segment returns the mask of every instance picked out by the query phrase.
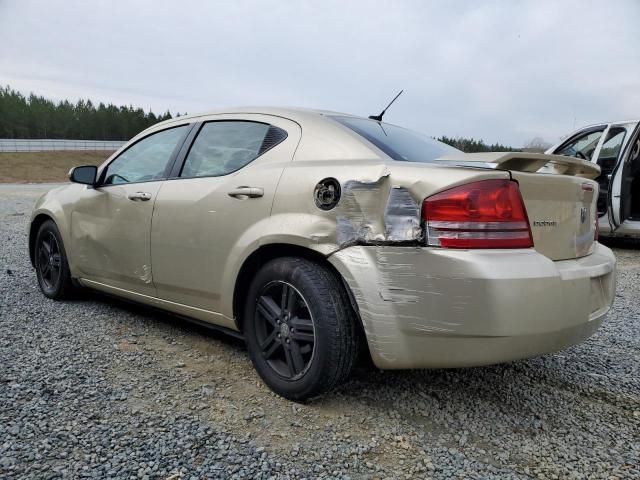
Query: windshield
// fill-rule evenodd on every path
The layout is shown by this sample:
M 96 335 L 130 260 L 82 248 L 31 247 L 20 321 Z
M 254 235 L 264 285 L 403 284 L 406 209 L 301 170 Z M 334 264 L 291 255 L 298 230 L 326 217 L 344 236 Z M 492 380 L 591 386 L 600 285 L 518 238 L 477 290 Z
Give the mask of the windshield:
M 403 161 L 427 163 L 447 154 L 463 153 L 448 145 L 413 131 L 396 126 L 358 117 L 336 116 L 331 116 L 331 118 L 342 124 L 372 143 L 394 160 Z

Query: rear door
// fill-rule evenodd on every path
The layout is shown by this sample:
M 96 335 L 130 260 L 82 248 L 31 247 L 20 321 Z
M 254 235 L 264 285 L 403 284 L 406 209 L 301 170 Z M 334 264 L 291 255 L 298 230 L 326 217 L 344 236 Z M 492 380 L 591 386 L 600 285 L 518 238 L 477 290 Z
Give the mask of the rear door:
M 158 191 L 169 172 L 178 150 L 183 141 L 190 126 L 182 125 L 151 134 L 131 145 L 103 169 L 98 187 L 83 190 L 71 214 L 71 250 L 81 278 L 133 292 L 152 296 L 156 293 L 152 278 L 150 248 L 150 235 L 152 214 Z
M 221 298 L 225 285 L 235 282 L 233 268 L 246 250 L 256 247 L 250 243 L 261 236 L 250 233 L 265 226 L 269 218 L 276 188 L 283 170 L 292 159 L 300 137 L 300 127 L 296 123 L 282 118 L 265 115 L 217 115 L 213 120 L 203 122 L 190 148 L 169 180 L 161 188 L 155 205 L 151 235 L 154 280 L 159 298 L 216 313 L 221 313 Z
M 610 211 L 610 217 L 614 226 L 618 227 L 627 219 L 631 216 L 632 196 L 635 192 L 631 192 L 635 177 L 639 172 L 634 171 L 640 163 L 640 124 L 624 125 L 628 132 L 625 141 L 619 153 L 619 159 L 612 173 L 610 193 L 608 198 Z

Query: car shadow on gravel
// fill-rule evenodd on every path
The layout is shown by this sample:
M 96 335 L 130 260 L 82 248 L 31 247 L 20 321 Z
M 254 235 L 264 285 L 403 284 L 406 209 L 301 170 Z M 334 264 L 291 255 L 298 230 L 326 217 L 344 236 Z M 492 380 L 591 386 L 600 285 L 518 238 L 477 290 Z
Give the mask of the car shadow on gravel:
M 611 248 L 621 249 L 628 250 L 635 250 L 640 252 L 640 240 L 634 239 L 633 238 L 617 237 L 611 238 L 601 237 L 597 240 L 601 243 Z
M 331 393 L 312 399 L 308 403 L 322 404 L 336 394 L 353 400 L 360 399 L 368 403 L 367 399 L 371 398 L 377 406 L 381 406 L 387 397 L 390 404 L 398 402 L 398 398 L 417 394 L 439 400 L 463 393 L 464 400 L 498 402 L 504 405 L 505 397 L 513 397 L 515 385 L 519 394 L 538 388 L 555 388 L 578 391 L 584 388 L 582 374 L 567 369 L 566 356 L 571 355 L 573 362 L 581 360 L 580 345 L 563 352 L 540 357 L 481 367 L 449 369 L 381 370 L 375 367 L 364 344 L 357 364 L 348 382 Z M 153 334 L 162 336 L 176 334 L 196 353 L 202 353 L 202 342 L 211 342 L 228 354 L 244 356 L 249 364 L 249 359 L 243 337 L 208 324 L 143 305 L 100 293 L 85 291 L 77 300 L 103 303 L 126 313 L 155 329 Z M 577 381 L 580 386 L 571 385 Z M 588 354 L 583 359 L 588 362 Z
M 153 322 L 158 322 L 166 326 L 182 330 L 186 333 L 192 333 L 209 336 L 213 339 L 223 341 L 230 346 L 238 347 L 244 350 L 244 341 L 239 334 L 235 335 L 232 331 L 228 331 L 205 322 L 171 313 L 166 311 L 123 299 L 96 292 L 92 292 L 87 294 L 92 296 L 91 300 L 98 300 L 129 312 Z
M 305 403 L 320 407 L 334 402 L 336 397 L 359 403 L 375 410 L 384 411 L 400 404 L 403 410 L 413 411 L 417 402 L 422 405 L 430 405 L 437 411 L 455 409 L 470 402 L 503 411 L 512 410 L 511 415 L 518 417 L 527 416 L 543 407 L 559 413 L 565 409 L 559 407 L 558 400 L 573 402 L 573 397 L 579 394 L 586 403 L 593 401 L 615 404 L 617 392 L 612 392 L 609 383 L 603 382 L 602 374 L 610 367 L 601 360 L 593 356 L 593 348 L 598 349 L 603 333 L 599 333 L 585 343 L 554 354 L 490 366 L 456 369 L 378 370 L 373 364 L 365 347 L 349 380 L 334 391 L 311 400 Z M 125 319 L 117 320 L 124 324 L 142 323 L 147 326 L 148 335 L 156 340 L 170 338 L 172 343 L 176 338 L 188 368 L 191 361 L 194 369 L 199 369 L 191 357 L 217 355 L 222 363 L 229 362 L 229 368 L 225 370 L 233 377 L 252 378 L 261 383 L 250 362 L 243 339 L 211 326 L 153 308 L 95 292 L 86 292 L 78 301 L 100 302 L 125 313 Z M 174 365 L 176 351 L 170 352 L 160 343 L 156 342 L 152 348 L 158 359 Z M 199 377 L 205 382 L 212 371 L 200 368 Z M 255 383 L 248 380 L 247 390 L 252 390 Z M 556 395 L 543 394 L 552 389 Z M 259 394 L 268 393 L 265 386 Z

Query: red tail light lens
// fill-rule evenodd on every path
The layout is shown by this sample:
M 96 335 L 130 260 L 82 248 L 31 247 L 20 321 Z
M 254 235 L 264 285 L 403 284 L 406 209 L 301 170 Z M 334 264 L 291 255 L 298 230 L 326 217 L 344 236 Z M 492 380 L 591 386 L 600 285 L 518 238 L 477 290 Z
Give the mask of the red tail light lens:
M 509 180 L 484 180 L 452 188 L 427 198 L 423 201 L 422 216 L 425 224 L 427 245 L 451 248 L 479 249 L 484 248 L 528 248 L 533 246 L 530 227 L 524 204 L 517 183 Z

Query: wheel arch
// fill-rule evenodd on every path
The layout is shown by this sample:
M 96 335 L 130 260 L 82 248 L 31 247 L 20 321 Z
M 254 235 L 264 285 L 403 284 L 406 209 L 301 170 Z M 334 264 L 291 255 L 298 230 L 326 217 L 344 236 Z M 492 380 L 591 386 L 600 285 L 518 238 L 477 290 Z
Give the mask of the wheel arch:
M 31 222 L 29 230 L 28 244 L 29 252 L 29 256 L 32 266 L 35 267 L 35 243 L 38 232 L 42 224 L 49 220 L 53 221 L 55 224 L 55 221 L 52 216 L 46 213 L 40 213 L 35 216 Z
M 243 331 L 244 303 L 245 295 L 253 277 L 261 267 L 269 261 L 281 257 L 298 257 L 307 259 L 325 267 L 339 279 L 349 298 L 350 303 L 357 320 L 358 327 L 364 336 L 363 328 L 357 304 L 354 295 L 342 276 L 335 267 L 327 260 L 326 256 L 315 250 L 298 245 L 282 243 L 265 244 L 252 252 L 244 261 L 236 278 L 233 296 L 233 313 L 237 327 L 241 332 Z

